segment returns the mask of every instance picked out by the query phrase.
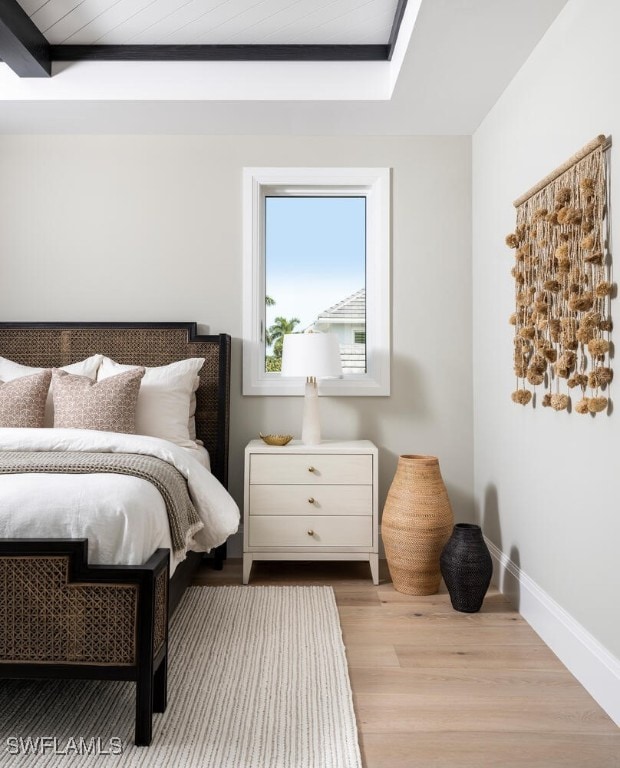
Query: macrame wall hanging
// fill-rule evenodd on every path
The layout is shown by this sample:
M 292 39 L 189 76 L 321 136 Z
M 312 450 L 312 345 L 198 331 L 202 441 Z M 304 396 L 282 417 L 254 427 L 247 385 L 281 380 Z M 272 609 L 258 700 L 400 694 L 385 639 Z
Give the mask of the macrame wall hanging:
M 515 283 L 516 308 L 509 321 L 515 326 L 514 349 L 514 370 L 518 382 L 511 399 L 520 405 L 536 404 L 535 387 L 544 386 L 542 405 L 559 411 L 573 408 L 579 414 L 595 414 L 609 409 L 608 387 L 613 375 L 609 362 L 611 329 L 610 302 L 613 286 L 611 280 L 611 257 L 607 249 L 608 237 L 606 154 L 612 139 L 600 136 L 513 203 L 517 209 L 516 230 L 505 238 L 507 245 L 514 250 L 515 262 L 512 271 Z

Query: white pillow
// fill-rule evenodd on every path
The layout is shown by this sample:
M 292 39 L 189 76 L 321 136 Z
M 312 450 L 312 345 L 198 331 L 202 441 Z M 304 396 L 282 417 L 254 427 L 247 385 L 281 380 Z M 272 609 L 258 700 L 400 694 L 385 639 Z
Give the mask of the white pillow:
M 205 362 L 204 358 L 191 358 L 158 367 L 146 367 L 146 371 L 141 383 L 136 412 L 136 433 L 162 438 L 187 448 L 196 448 L 196 443 L 191 439 L 188 424 L 190 417 L 190 404 L 198 374 Z M 97 375 L 98 381 L 139 366 L 126 365 L 120 364 L 104 356 Z
M 199 376 L 196 376 L 190 401 L 190 408 L 188 424 L 188 429 L 190 440 L 202 445 L 202 441 L 198 441 L 196 438 L 196 429 L 195 414 L 197 405 L 196 394 L 200 384 L 200 380 Z
M 8 381 L 41 372 L 46 369 L 40 367 L 34 367 L 26 366 L 2 357 L 0 357 L 0 380 L 7 382 Z M 102 354 L 96 354 L 84 360 L 65 366 L 60 369 L 69 373 L 87 377 L 93 380 L 96 379 L 98 369 L 103 358 Z M 54 420 L 53 411 L 53 385 L 51 385 L 48 392 L 45 409 L 44 427 L 53 427 Z

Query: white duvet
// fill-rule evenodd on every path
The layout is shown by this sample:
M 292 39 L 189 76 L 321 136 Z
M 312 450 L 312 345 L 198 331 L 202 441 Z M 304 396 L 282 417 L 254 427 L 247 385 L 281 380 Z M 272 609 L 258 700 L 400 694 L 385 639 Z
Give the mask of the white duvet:
M 165 503 L 156 488 L 148 481 L 130 476 L 111 474 L 26 474 L 0 475 L 0 538 L 88 538 L 89 563 L 140 565 L 159 547 L 172 548 Z M 188 549 L 205 552 L 222 543 L 239 527 L 239 510 L 233 499 L 215 477 L 192 456 L 191 452 L 159 438 L 86 430 L 64 429 L 6 429 L 0 429 L 0 450 L 83 451 L 136 453 L 154 456 L 170 463 L 187 479 L 190 496 L 204 525 L 188 544 Z M 184 556 L 171 558 L 171 573 Z

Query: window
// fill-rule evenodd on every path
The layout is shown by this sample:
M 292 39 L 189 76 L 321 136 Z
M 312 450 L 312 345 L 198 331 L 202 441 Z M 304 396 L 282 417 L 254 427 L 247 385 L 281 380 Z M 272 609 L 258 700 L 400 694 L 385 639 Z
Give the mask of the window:
M 283 334 L 310 330 L 334 333 L 339 338 L 343 370 L 343 379 L 322 381 L 319 389 L 325 394 L 362 395 L 389 395 L 389 169 L 321 169 L 249 168 L 244 171 L 244 315 L 243 394 L 300 394 L 300 382 L 279 376 Z

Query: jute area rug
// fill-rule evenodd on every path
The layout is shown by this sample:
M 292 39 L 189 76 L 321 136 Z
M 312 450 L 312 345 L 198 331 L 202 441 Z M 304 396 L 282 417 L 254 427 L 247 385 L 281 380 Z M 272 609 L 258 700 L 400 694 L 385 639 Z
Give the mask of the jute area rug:
M 76 681 L 0 681 L 0 766 L 68 767 L 91 767 L 208 768 L 360 768 L 361 762 L 345 655 L 333 591 L 328 587 L 190 587 L 174 617 L 171 629 L 168 711 L 154 716 L 154 736 L 150 748 L 133 746 L 135 685 L 122 682 Z

